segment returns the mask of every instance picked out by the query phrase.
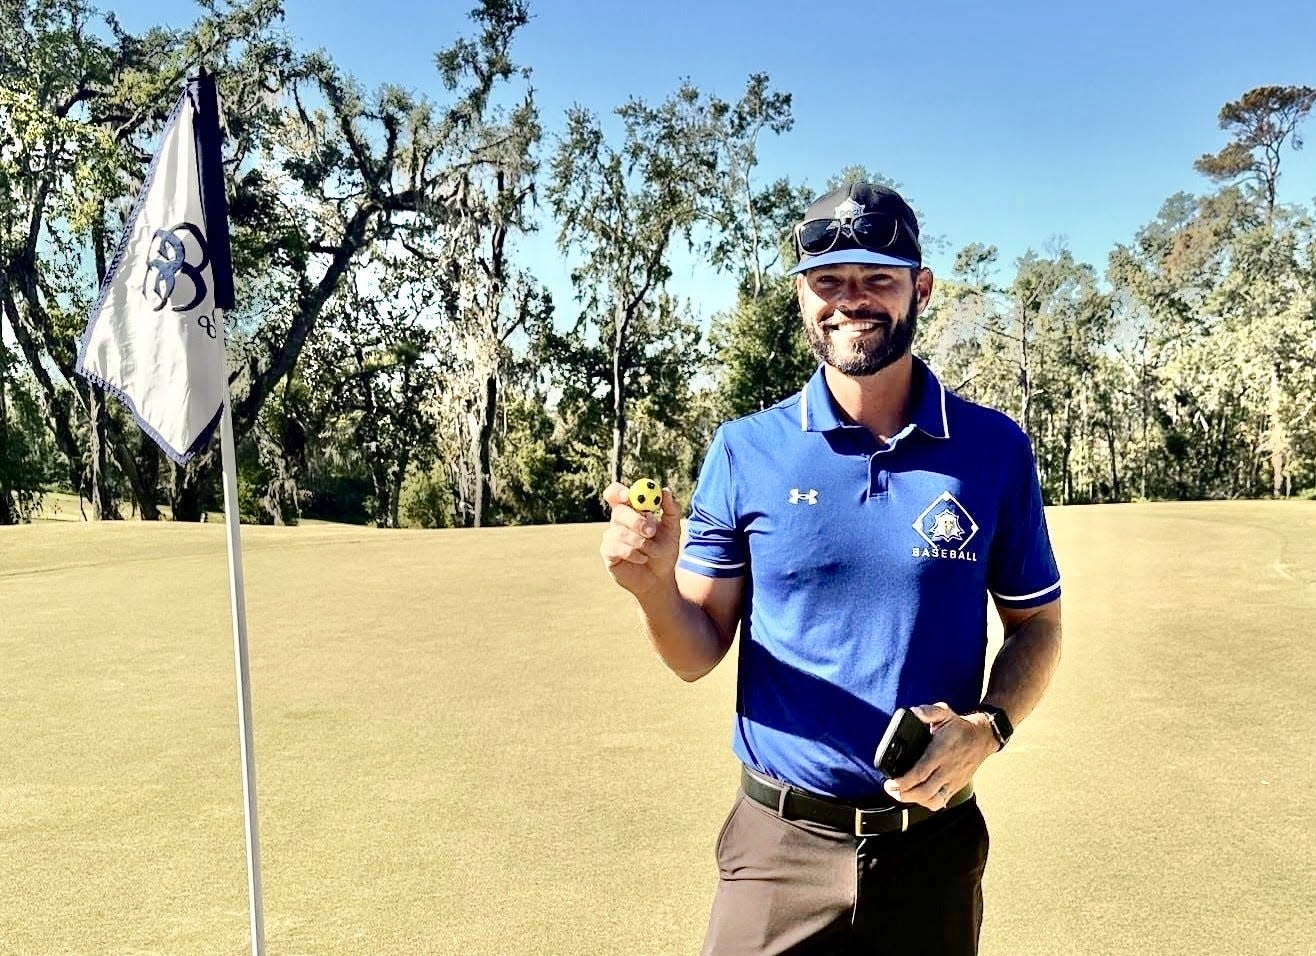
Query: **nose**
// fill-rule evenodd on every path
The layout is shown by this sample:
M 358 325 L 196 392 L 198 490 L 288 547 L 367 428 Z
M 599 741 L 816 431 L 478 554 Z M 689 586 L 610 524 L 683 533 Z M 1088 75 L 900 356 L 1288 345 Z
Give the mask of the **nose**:
M 831 300 L 833 307 L 844 312 L 863 307 L 867 304 L 867 293 L 861 282 L 851 280 L 838 285 L 834 290 Z

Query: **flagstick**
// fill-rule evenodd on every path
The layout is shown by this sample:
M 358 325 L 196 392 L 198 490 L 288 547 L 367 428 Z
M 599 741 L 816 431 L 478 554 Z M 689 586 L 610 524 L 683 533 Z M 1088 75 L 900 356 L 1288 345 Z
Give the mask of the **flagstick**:
M 241 555 L 239 502 L 237 485 L 235 444 L 227 385 L 223 390 L 223 402 L 221 420 L 221 445 L 231 598 L 240 731 L 240 745 L 243 767 L 251 940 L 253 956 L 265 955 L 259 835 L 256 800 L 253 735 L 252 730 L 244 583 Z M 214 318 L 216 326 L 223 328 L 222 313 L 216 308 Z

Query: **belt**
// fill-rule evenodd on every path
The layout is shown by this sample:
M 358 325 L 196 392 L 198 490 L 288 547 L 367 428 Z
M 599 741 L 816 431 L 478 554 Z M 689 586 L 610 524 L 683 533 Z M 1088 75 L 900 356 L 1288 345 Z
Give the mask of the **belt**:
M 809 821 L 861 837 L 894 832 L 903 832 L 938 813 L 916 804 L 903 804 L 892 801 L 883 807 L 862 807 L 814 794 L 762 776 L 744 767 L 742 775 L 742 787 L 749 798 L 775 811 L 783 819 Z M 973 796 L 973 787 L 971 782 L 949 798 L 946 809 L 962 804 Z

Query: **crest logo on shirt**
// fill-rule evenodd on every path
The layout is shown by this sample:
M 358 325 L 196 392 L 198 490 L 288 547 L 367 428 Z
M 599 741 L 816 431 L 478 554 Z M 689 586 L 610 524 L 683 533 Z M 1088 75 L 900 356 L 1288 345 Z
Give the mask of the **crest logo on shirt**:
M 966 551 L 967 546 L 979 531 L 979 526 L 965 507 L 949 491 L 945 491 L 924 509 L 911 526 L 926 543 L 926 547 L 913 547 L 912 557 L 951 559 L 977 561 L 976 552 Z
M 815 489 L 809 489 L 806 493 L 797 488 L 792 488 L 790 493 L 789 502 L 793 505 L 797 505 L 804 502 L 810 505 L 816 505 L 818 502 L 818 496 L 819 492 Z

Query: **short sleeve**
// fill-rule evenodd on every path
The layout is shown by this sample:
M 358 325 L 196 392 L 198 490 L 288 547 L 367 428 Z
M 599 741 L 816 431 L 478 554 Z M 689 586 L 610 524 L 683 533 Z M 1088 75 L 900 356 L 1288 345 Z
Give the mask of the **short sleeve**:
M 719 427 L 708 449 L 692 499 L 686 529 L 687 535 L 678 563 L 679 567 L 707 577 L 740 577 L 746 573 L 748 560 L 744 535 L 738 528 L 731 456 L 726 441 L 723 427 Z
M 997 602 L 1004 607 L 1024 609 L 1049 603 L 1060 596 L 1060 575 L 1051 545 L 1043 508 L 1042 496 L 1032 449 L 1027 437 L 1019 432 L 1008 468 L 1010 477 L 1003 494 L 998 528 L 993 540 L 989 567 L 988 588 Z

